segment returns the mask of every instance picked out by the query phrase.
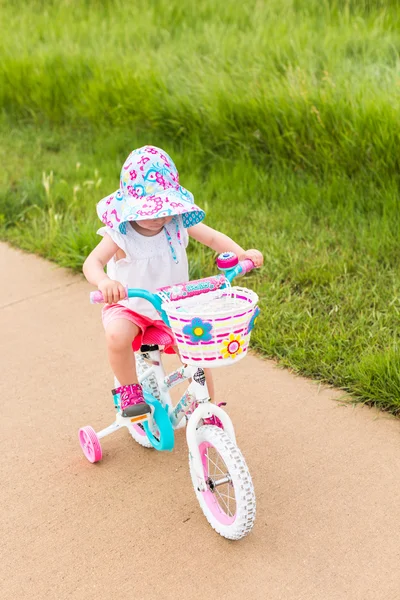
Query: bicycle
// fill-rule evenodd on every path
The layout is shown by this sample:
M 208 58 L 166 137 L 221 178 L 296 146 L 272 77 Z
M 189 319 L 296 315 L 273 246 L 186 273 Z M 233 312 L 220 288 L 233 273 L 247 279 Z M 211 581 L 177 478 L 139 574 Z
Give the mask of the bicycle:
M 214 530 L 225 538 L 237 540 L 248 534 L 253 527 L 256 513 L 256 503 L 253 483 L 243 455 L 237 446 L 232 421 L 222 407 L 211 402 L 203 369 L 234 364 L 246 356 L 252 330 L 259 312 L 257 294 L 245 288 L 231 286 L 232 279 L 255 268 L 251 260 L 239 262 L 234 253 L 224 253 L 217 258 L 217 265 L 222 274 L 158 290 L 156 294 L 140 289 L 126 288 L 127 297 L 142 297 L 152 303 L 164 321 L 173 331 L 183 365 L 169 375 L 165 375 L 159 346 L 148 336 L 139 352 L 135 353 L 138 378 L 143 388 L 145 402 L 121 410 L 115 396 L 116 419 L 110 426 L 96 433 L 91 426 L 80 428 L 79 441 L 86 457 L 92 464 L 102 459 L 101 439 L 122 427 L 127 427 L 134 440 L 145 447 L 172 451 L 174 444 L 174 430 L 186 425 L 186 437 L 189 450 L 189 466 L 193 487 L 203 513 Z M 174 407 L 169 392 L 173 387 L 188 380 L 190 385 Z M 89 294 L 93 303 L 103 303 L 102 292 L 96 291 Z

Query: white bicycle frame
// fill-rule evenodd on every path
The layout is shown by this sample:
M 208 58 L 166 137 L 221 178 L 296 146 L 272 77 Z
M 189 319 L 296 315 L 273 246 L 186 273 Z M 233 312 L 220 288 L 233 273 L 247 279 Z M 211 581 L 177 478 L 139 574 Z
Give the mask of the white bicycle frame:
M 156 377 L 160 394 L 159 400 L 163 405 L 168 407 L 168 414 L 174 429 L 178 427 L 183 418 L 187 418 L 186 438 L 189 450 L 190 460 L 197 476 L 198 490 L 203 491 L 207 490 L 203 467 L 196 438 L 196 430 L 201 420 L 215 415 L 222 422 L 225 432 L 236 445 L 234 428 L 231 420 L 224 410 L 211 402 L 203 369 L 196 366 L 184 365 L 166 377 L 159 350 L 155 350 L 141 354 L 149 367 L 139 377 L 139 383 L 143 384 L 152 374 Z M 173 406 L 169 390 L 186 380 L 191 380 L 185 392 L 175 406 Z M 194 411 L 189 413 L 194 402 L 198 404 Z

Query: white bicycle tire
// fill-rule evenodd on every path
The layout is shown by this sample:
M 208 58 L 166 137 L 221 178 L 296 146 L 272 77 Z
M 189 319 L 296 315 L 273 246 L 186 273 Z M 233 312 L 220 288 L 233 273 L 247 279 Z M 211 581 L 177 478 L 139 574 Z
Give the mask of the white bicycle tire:
M 201 508 L 208 521 L 215 531 L 227 539 L 238 540 L 249 534 L 253 527 L 256 514 L 256 502 L 253 484 L 246 462 L 240 450 L 223 430 L 215 426 L 206 425 L 199 428 L 196 433 L 196 440 L 199 448 L 204 448 L 204 444 L 210 444 L 220 456 L 228 471 L 231 483 L 225 485 L 233 487 L 235 495 L 236 510 L 234 520 L 230 514 L 226 515 L 226 521 L 233 521 L 224 523 L 225 518 L 222 514 L 218 516 L 221 506 L 217 501 L 218 509 L 210 508 L 210 493 L 217 494 L 209 489 L 205 492 L 199 491 L 197 487 L 197 477 L 189 457 L 190 472 L 194 489 Z

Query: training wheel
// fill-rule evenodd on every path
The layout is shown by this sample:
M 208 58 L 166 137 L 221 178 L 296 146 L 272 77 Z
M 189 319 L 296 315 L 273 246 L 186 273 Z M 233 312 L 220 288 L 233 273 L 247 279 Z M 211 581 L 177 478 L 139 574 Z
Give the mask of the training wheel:
M 91 426 L 85 426 L 79 430 L 79 439 L 80 445 L 85 456 L 91 463 L 99 462 L 102 458 L 102 451 L 101 447 L 100 442 L 94 430 Z

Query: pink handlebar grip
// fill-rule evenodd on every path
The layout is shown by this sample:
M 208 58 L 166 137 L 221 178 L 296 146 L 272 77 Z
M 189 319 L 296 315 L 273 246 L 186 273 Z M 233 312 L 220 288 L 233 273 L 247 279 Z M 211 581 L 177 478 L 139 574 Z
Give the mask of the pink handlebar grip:
M 255 268 L 255 266 L 252 260 L 250 259 L 246 259 L 242 261 L 240 261 L 239 265 L 241 266 L 243 275 L 249 272 Z
M 98 290 L 90 293 L 90 303 L 95 304 L 100 303 L 104 303 L 104 299 L 102 293 Z
M 97 291 L 90 292 L 90 302 L 93 304 L 100 304 L 105 303 L 103 296 L 103 295 L 99 290 L 95 290 Z M 128 298 L 128 287 L 125 287 L 125 291 L 126 295 L 125 298 Z

